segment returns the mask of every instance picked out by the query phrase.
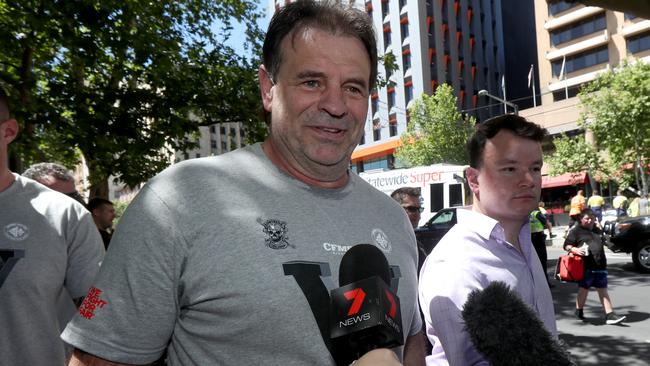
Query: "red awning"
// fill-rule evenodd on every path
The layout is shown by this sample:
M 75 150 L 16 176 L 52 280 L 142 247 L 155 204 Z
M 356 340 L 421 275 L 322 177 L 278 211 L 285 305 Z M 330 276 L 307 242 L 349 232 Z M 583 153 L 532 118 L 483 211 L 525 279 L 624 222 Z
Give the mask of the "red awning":
M 549 188 L 565 186 L 569 186 L 586 183 L 585 182 L 587 174 L 585 170 L 585 172 L 575 173 L 567 173 L 557 176 L 542 176 L 542 188 Z

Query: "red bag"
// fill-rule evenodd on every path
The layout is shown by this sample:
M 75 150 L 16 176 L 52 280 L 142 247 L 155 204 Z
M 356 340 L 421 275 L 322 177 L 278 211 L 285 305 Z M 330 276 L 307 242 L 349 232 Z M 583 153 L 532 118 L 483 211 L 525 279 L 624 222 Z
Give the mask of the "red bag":
M 573 282 L 577 282 L 583 280 L 584 276 L 584 262 L 583 257 L 571 254 L 567 255 L 561 255 L 558 260 L 555 273 L 555 277 L 560 281 Z

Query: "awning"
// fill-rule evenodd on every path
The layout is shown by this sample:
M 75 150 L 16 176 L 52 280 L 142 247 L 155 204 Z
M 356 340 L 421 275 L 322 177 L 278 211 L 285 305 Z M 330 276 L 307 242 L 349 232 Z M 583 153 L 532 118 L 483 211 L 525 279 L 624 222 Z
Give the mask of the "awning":
M 587 171 L 577 173 L 567 173 L 557 176 L 542 176 L 542 188 L 548 188 L 577 185 L 585 183 L 587 176 Z

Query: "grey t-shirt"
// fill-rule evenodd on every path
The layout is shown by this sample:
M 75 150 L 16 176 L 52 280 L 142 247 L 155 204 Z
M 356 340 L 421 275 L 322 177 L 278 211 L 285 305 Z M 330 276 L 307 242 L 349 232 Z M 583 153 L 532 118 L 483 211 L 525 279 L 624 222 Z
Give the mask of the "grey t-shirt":
M 76 347 L 106 359 L 126 363 L 151 363 L 167 348 L 170 365 L 330 365 L 335 364 L 322 336 L 323 310 L 327 310 L 330 289 L 338 287 L 338 271 L 341 257 L 352 244 L 372 243 L 384 252 L 390 265 L 399 267 L 399 295 L 405 337 L 420 330 L 421 324 L 416 297 L 416 270 L 417 258 L 414 234 L 405 214 L 397 203 L 353 174 L 345 188 L 328 190 L 311 187 L 281 172 L 267 158 L 258 144 L 222 156 L 186 161 L 168 169 L 149 182 L 126 211 L 111 242 L 111 248 L 97 278 L 93 300 L 83 316 L 76 316 L 61 336 Z
M 58 308 L 62 299 L 79 298 L 86 294 L 103 258 L 104 250 L 100 236 L 88 211 L 76 201 L 29 179 L 15 175 L 16 181 L 0 194 L 0 363 L 8 365 L 64 365 L 64 344 L 58 336 L 68 319 L 60 319 Z

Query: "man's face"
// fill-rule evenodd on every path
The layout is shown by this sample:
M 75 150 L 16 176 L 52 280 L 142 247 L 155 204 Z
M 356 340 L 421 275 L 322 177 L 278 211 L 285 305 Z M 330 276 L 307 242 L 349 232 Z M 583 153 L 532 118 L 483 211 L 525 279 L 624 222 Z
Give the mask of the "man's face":
M 406 196 L 402 201 L 401 206 L 405 210 L 413 228 L 417 228 L 421 217 L 421 205 L 420 198 L 416 196 L 410 196 Z
M 44 185 L 53 190 L 66 194 L 68 194 L 76 191 L 76 189 L 74 181 L 67 181 L 58 179 L 54 177 L 48 176 L 44 176 L 39 182 Z
M 290 34 L 281 41 L 281 65 L 274 81 L 263 66 L 259 70 L 260 85 L 265 109 L 271 113 L 271 134 L 269 138 L 274 150 L 286 164 L 311 178 L 322 180 L 338 179 L 346 173 L 352 151 L 359 143 L 363 130 L 368 107 L 368 95 L 370 68 L 369 57 L 361 41 L 355 38 L 346 36 L 336 36 L 318 29 L 306 28 Z
M 469 168 L 467 173 L 470 186 L 475 196 L 474 207 L 480 212 L 504 224 L 522 223 L 526 221 L 531 211 L 537 207 L 541 191 L 541 177 L 542 157 L 541 144 L 535 141 L 517 136 L 510 131 L 502 130 L 486 143 L 482 159 L 482 164 L 479 169 Z
M 115 210 L 113 205 L 107 204 L 103 204 L 93 210 L 93 215 L 98 226 L 102 229 L 106 229 L 111 227 L 114 219 L 116 215 L 115 214 Z

